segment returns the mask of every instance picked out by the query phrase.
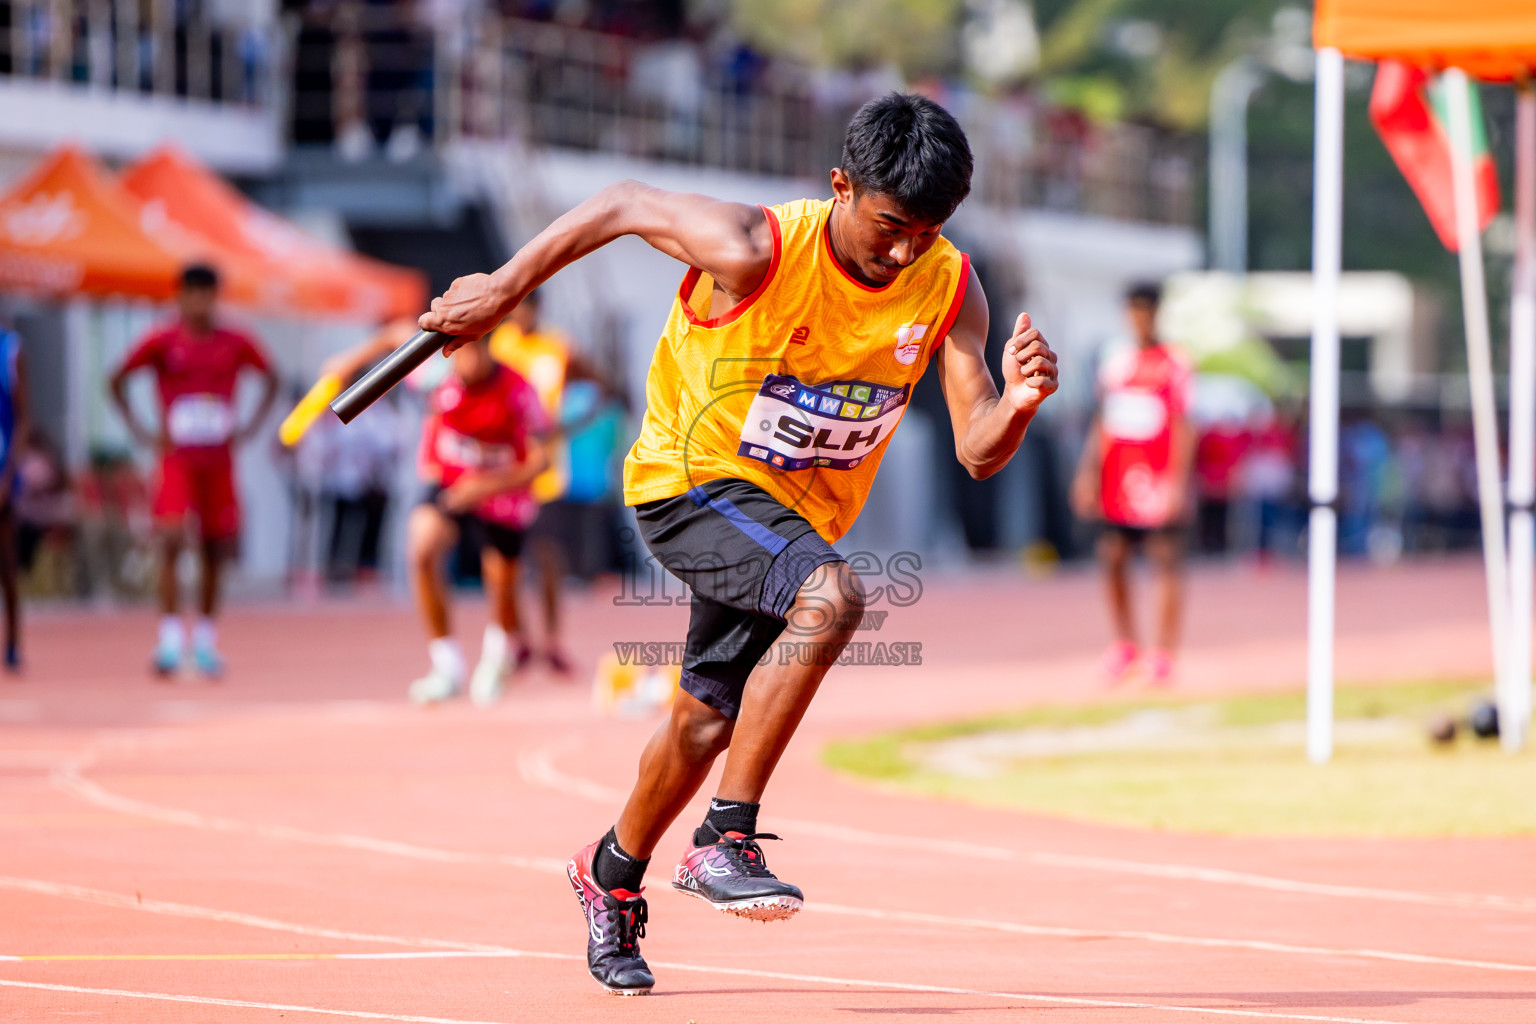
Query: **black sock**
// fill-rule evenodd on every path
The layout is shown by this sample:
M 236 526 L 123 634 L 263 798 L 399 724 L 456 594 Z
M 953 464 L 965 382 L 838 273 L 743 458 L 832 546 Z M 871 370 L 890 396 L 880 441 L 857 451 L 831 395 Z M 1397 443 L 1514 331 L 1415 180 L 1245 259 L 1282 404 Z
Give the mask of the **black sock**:
M 694 832 L 694 846 L 711 845 L 727 832 L 751 834 L 757 831 L 757 818 L 760 808 L 760 803 L 729 801 L 712 798 L 709 811 L 702 826 Z
M 610 829 L 603 838 L 594 857 L 593 872 L 597 885 L 610 892 L 617 888 L 638 893 L 650 858 L 640 859 L 624 851 L 617 841 L 615 829 Z

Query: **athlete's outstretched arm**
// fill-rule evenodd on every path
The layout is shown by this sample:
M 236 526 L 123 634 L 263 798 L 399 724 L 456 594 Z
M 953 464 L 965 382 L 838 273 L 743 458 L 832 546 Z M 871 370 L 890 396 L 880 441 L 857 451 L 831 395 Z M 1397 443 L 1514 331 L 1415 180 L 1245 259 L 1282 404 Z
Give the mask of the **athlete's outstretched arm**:
M 985 362 L 985 349 L 990 317 L 984 293 L 973 269 L 959 314 L 936 356 L 940 384 L 951 416 L 957 457 L 974 479 L 985 479 L 1000 470 L 1015 453 L 1037 408 L 1058 386 L 1056 357 L 1027 313 L 1020 313 L 1004 351 L 1002 363 L 1004 391 L 1000 397 Z
M 419 318 L 419 327 L 462 337 L 477 337 L 490 331 L 529 293 L 563 267 L 622 236 L 634 234 L 662 252 L 709 274 L 734 302 L 752 293 L 764 279 L 772 259 L 772 233 L 760 208 L 694 194 L 663 191 L 631 180 L 608 186 L 554 221 L 493 273 L 457 278 L 446 294 L 432 301 L 431 311 Z M 463 342 L 455 339 L 444 348 L 450 352 Z
M 408 316 L 385 322 L 374 335 L 352 347 L 327 358 L 320 366 L 320 375 L 334 375 L 345 381 L 349 381 L 368 366 L 394 351 L 411 338 L 417 331 L 417 325 Z

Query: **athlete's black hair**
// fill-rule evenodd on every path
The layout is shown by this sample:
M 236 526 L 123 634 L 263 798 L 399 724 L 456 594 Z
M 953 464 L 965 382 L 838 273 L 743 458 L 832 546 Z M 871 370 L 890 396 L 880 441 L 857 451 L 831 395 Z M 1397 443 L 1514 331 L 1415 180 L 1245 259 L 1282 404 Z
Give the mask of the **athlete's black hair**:
M 1127 304 L 1145 303 L 1155 307 L 1159 306 L 1161 301 L 1162 287 L 1158 282 L 1138 282 L 1127 289 L 1125 299 Z
M 974 160 L 964 132 L 954 117 L 933 101 L 919 95 L 892 93 L 864 104 L 853 116 L 846 133 L 841 167 L 856 190 L 888 197 L 913 216 L 932 223 L 946 221 L 969 193 Z
M 180 277 L 180 284 L 183 289 L 217 289 L 219 282 L 218 271 L 213 267 L 206 264 L 192 264 L 183 268 Z

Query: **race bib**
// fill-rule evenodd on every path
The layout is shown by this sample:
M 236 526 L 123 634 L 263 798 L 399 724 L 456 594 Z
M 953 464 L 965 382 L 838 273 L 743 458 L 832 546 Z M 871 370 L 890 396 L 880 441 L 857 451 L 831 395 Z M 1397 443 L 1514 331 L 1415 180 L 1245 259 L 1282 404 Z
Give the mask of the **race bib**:
M 1123 507 L 1121 511 L 1122 517 L 1131 523 L 1155 526 L 1165 524 L 1176 511 L 1172 506 L 1173 489 L 1171 480 L 1144 465 L 1134 465 L 1126 468 L 1120 484 L 1120 496 Z
M 222 445 L 230 440 L 234 431 L 234 414 L 229 400 L 216 395 L 206 394 L 185 394 L 172 400 L 166 415 L 166 428 L 171 444 L 180 447 L 202 447 Z
M 515 448 L 511 444 L 483 442 L 443 427 L 437 433 L 433 451 L 437 460 L 445 466 L 466 470 L 484 470 L 505 468 L 514 465 L 517 461 Z
M 754 398 L 743 421 L 738 454 L 788 471 L 817 467 L 845 470 L 853 469 L 890 436 L 902 416 L 910 394 L 910 384 L 899 388 L 862 381 L 832 382 L 808 386 L 792 376 L 768 375 Z
M 1155 439 L 1164 431 L 1168 421 L 1166 405 L 1157 395 L 1144 391 L 1127 389 L 1113 391 L 1105 396 L 1102 409 L 1103 428 L 1110 437 L 1128 441 L 1149 441 Z

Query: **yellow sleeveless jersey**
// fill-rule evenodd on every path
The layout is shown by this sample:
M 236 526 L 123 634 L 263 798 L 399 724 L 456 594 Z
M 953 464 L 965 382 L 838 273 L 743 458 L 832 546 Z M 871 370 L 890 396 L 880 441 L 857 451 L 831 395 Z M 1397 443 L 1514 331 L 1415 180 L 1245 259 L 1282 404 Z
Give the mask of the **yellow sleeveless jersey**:
M 713 279 L 695 268 L 687 272 L 654 356 L 647 382 L 647 406 L 641 433 L 625 462 L 625 499 L 630 505 L 677 496 L 706 481 L 727 477 L 749 480 L 801 514 L 829 543 L 838 540 L 852 525 L 863 506 L 886 445 L 904 413 L 914 387 L 959 312 L 969 275 L 969 259 L 943 237 L 889 285 L 874 289 L 853 280 L 835 259 L 826 230 L 834 201 L 800 200 L 764 210 L 774 237 L 774 258 L 759 289 L 728 311 L 712 311 Z
M 510 322 L 502 324 L 492 335 L 490 349 L 493 358 L 516 371 L 531 384 L 553 423 L 559 423 L 560 409 L 569 359 L 569 347 L 562 337 L 550 331 L 523 332 Z M 551 465 L 530 484 L 530 492 L 539 503 L 547 503 L 563 496 L 568 485 L 568 463 L 564 444 L 558 441 L 549 445 Z

